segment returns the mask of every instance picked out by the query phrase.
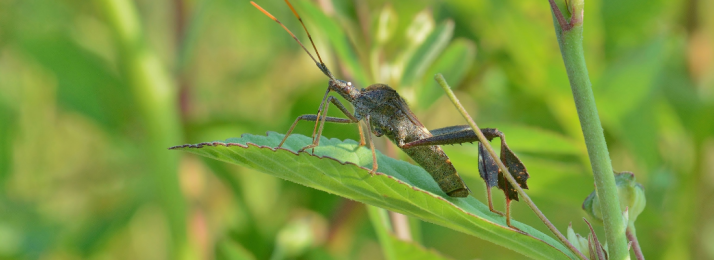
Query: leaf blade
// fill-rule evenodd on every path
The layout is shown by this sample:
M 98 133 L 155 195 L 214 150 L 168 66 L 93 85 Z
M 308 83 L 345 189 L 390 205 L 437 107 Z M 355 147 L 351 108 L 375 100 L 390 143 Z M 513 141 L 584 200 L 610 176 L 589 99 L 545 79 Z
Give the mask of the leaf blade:
M 271 148 L 278 145 L 283 135 L 270 132 L 268 136 L 245 135 L 240 138 L 229 139 L 225 142 L 213 142 L 173 147 L 170 149 L 183 150 L 219 160 L 249 167 L 293 182 L 365 203 L 415 217 L 485 239 L 536 259 L 565 259 L 573 257 L 566 248 L 552 238 L 529 226 L 512 221 L 515 226 L 529 234 L 521 234 L 505 226 L 505 219 L 490 212 L 486 206 L 472 197 L 461 199 L 448 197 L 422 168 L 405 162 L 395 160 L 378 153 L 380 168 L 376 176 L 371 177 L 368 172 L 371 159 L 371 152 L 368 148 L 358 146 L 357 142 L 350 140 L 343 142 L 339 140 L 323 138 L 314 155 L 306 153 L 297 154 L 293 151 L 311 142 L 309 137 L 294 135 L 290 137 L 283 148 Z

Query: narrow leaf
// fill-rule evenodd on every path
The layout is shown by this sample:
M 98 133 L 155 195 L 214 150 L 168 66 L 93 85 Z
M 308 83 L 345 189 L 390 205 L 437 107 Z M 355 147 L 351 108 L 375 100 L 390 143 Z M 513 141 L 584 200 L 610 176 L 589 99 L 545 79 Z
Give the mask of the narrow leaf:
M 305 13 L 304 17 L 310 17 L 311 20 L 315 20 L 313 24 L 320 28 L 328 38 L 337 53 L 341 63 L 345 66 L 352 75 L 350 75 L 355 81 L 361 84 L 370 84 L 369 78 L 360 63 L 358 55 L 352 46 L 347 36 L 336 22 L 321 11 L 315 6 L 307 1 L 301 1 L 301 6 Z M 329 68 L 334 72 L 338 71 L 338 67 L 337 64 L 330 66 L 328 63 Z
M 454 22 L 450 20 L 442 23 L 434 29 L 421 46 L 420 45 L 414 54 L 407 63 L 401 81 L 402 87 L 409 87 L 420 78 L 426 70 L 444 49 L 452 38 L 454 27 Z
M 476 56 L 476 47 L 472 41 L 464 39 L 458 39 L 453 41 L 439 57 L 435 62 L 422 77 L 421 84 L 416 88 L 417 100 L 416 106 L 420 109 L 426 109 L 436 102 L 444 94 L 443 90 L 439 87 L 438 83 L 433 80 L 433 75 L 437 73 L 443 73 L 444 77 L 448 79 L 453 85 L 458 86 L 462 81 L 474 60 Z
M 275 148 L 284 136 L 280 134 L 270 132 L 268 136 L 245 135 L 240 138 L 229 139 L 225 142 L 214 142 L 177 146 L 169 149 L 183 150 L 211 158 L 248 167 L 294 182 L 368 204 L 415 217 L 478 237 L 509 248 L 526 256 L 537 259 L 565 259 L 574 257 L 567 248 L 552 238 L 529 226 L 513 221 L 513 225 L 526 233 L 520 233 L 505 226 L 505 218 L 490 212 L 487 206 L 472 197 L 462 198 L 451 198 L 446 195 L 428 173 L 418 166 L 393 159 L 378 153 L 379 169 L 375 176 L 370 176 L 368 167 L 372 164 L 371 151 L 352 140 L 342 141 L 335 139 L 322 138 L 313 155 L 306 153 L 297 154 L 292 152 L 312 142 L 310 137 L 293 134 L 286 142 L 283 148 Z

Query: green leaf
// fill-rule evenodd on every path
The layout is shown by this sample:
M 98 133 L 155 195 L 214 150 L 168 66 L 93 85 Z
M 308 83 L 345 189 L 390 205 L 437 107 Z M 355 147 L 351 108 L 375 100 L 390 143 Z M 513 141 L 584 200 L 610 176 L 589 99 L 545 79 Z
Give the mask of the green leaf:
M 224 239 L 219 242 L 216 248 L 216 259 L 223 260 L 252 260 L 256 259 L 252 254 L 241 245 L 229 239 Z
M 515 124 L 505 124 L 499 123 L 492 125 L 497 125 L 499 130 L 504 133 L 510 147 L 517 152 L 529 152 L 543 154 L 581 155 L 584 151 L 584 147 L 571 138 L 556 132 L 551 131 L 539 128 Z M 483 125 L 483 127 L 489 127 L 489 125 Z
M 131 102 L 131 98 L 124 84 L 108 64 L 95 54 L 88 51 L 81 46 L 72 38 L 62 35 L 51 36 L 23 38 L 21 47 L 26 54 L 36 60 L 55 75 L 57 83 L 57 99 L 62 106 L 85 115 L 101 125 L 109 131 L 115 131 L 121 129 L 135 111 L 133 107 L 123 105 Z
M 312 4 L 306 1 L 301 1 L 300 5 L 305 12 L 305 17 L 309 17 L 324 33 L 328 38 L 337 53 L 341 63 L 352 73 L 351 77 L 357 82 L 363 84 L 368 84 L 370 81 L 366 73 L 360 63 L 358 55 L 353 48 L 347 36 L 336 22 L 329 17 Z M 338 66 L 334 65 L 330 67 L 334 73 L 338 70 Z
M 421 245 L 413 241 L 405 241 L 398 238 L 391 231 L 391 226 L 387 211 L 383 209 L 371 206 L 367 207 L 370 219 L 374 227 L 387 260 L 411 260 L 415 259 L 434 260 L 443 260 L 447 259 L 436 251 L 427 249 Z
M 432 249 L 428 249 L 414 242 L 400 240 L 390 233 L 389 238 L 398 257 L 395 259 L 402 260 L 445 260 L 450 259 L 445 257 L 438 252 Z
M 252 168 L 281 178 L 357 201 L 412 216 L 478 237 L 506 247 L 529 257 L 537 259 L 561 259 L 574 258 L 570 251 L 554 239 L 529 226 L 513 221 L 513 225 L 526 232 L 525 234 L 513 230 L 505 226 L 505 219 L 489 211 L 487 206 L 472 197 L 464 198 L 451 198 L 441 191 L 431 176 L 420 167 L 385 156 L 378 152 L 379 170 L 375 176 L 370 176 L 368 168 L 372 165 L 371 152 L 367 147 L 359 147 L 357 141 L 322 138 L 313 155 L 306 153 L 296 154 L 294 151 L 312 142 L 310 137 L 298 135 L 292 135 L 281 148 L 275 148 L 285 135 L 270 132 L 267 136 L 244 135 L 240 138 L 232 138 L 222 142 L 210 142 L 173 147 L 169 149 L 183 150 L 211 158 Z
M 444 77 L 447 78 L 456 86 L 461 82 L 474 61 L 476 54 L 476 49 L 473 41 L 462 39 L 457 39 L 451 43 L 427 72 L 423 75 L 421 83 L 416 89 L 417 99 L 417 105 L 419 109 L 425 109 L 429 107 L 439 99 L 444 93 L 435 80 L 434 82 L 433 75 L 437 73 L 443 73 Z
M 645 45 L 613 62 L 611 66 L 597 82 L 592 86 L 597 86 L 593 90 L 597 97 L 597 104 L 604 121 L 608 126 L 621 128 L 616 121 L 623 120 L 631 112 L 636 110 L 641 103 L 651 104 L 651 94 L 655 89 L 657 81 L 666 61 L 665 56 L 667 52 L 665 48 L 665 41 L 662 39 L 656 39 Z
M 431 32 L 424 42 L 410 58 L 406 65 L 401 81 L 401 87 L 410 87 L 413 83 L 422 78 L 421 76 L 444 49 L 452 38 L 454 29 L 454 21 L 448 20 L 441 24 Z

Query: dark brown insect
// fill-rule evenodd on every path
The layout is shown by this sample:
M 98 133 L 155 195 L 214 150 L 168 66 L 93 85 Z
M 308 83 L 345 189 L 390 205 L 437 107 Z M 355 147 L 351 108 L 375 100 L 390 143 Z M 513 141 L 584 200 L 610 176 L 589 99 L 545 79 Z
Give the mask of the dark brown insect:
M 319 59 L 315 59 L 297 37 L 277 19 L 254 2 L 250 2 L 263 13 L 278 23 L 294 38 L 313 60 L 318 68 L 329 78 L 328 88 L 316 114 L 311 114 L 299 116 L 292 125 L 278 147 L 282 146 L 299 121 L 303 120 L 316 122 L 313 134 L 313 143 L 302 148 L 298 152 L 304 151 L 318 146 L 325 122 L 349 124 L 358 124 L 361 145 L 366 145 L 365 139 L 369 140 L 373 158 L 371 174 L 377 173 L 378 165 L 371 135 L 387 137 L 429 173 L 447 195 L 454 197 L 467 197 L 470 191 L 464 183 L 449 159 L 439 145 L 479 141 L 469 126 L 452 126 L 428 131 L 411 111 L 406 103 L 395 90 L 384 84 L 374 84 L 366 88 L 358 89 L 348 82 L 335 78 L 323 62 L 302 20 L 288 0 L 286 2 L 305 29 Z M 527 172 L 515 155 L 505 145 L 505 140 L 502 133 L 496 129 L 482 129 L 481 131 L 490 139 L 500 137 L 504 146 L 509 159 L 515 158 L 517 162 L 510 160 L 515 168 L 520 168 L 525 175 L 516 178 L 523 181 L 521 186 L 525 188 L 525 182 L 528 177 Z M 481 162 L 479 166 L 482 178 L 487 182 L 489 205 L 491 211 L 502 214 L 492 208 L 490 188 L 497 185 L 503 177 L 498 178 L 498 168 L 488 168 L 481 172 Z M 326 116 L 329 104 L 333 104 L 345 114 L 348 118 L 339 118 Z M 328 95 L 332 91 L 336 92 L 353 105 L 354 113 L 350 112 L 337 98 Z M 363 121 L 371 128 L 366 137 L 359 121 Z M 506 192 L 507 202 L 513 199 L 517 200 L 517 194 Z M 506 191 L 513 190 L 506 181 L 501 188 Z M 506 164 L 511 167 L 511 163 Z

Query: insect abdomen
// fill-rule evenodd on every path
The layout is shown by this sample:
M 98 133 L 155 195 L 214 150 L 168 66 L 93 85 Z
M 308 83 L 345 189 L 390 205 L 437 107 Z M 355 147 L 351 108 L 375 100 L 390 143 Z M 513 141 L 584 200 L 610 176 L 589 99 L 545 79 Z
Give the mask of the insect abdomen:
M 444 152 L 439 146 L 423 146 L 421 147 L 414 147 L 402 150 L 406 153 L 416 162 L 429 173 L 443 191 L 452 197 L 467 197 L 469 194 L 469 189 L 462 180 L 446 154 Z

